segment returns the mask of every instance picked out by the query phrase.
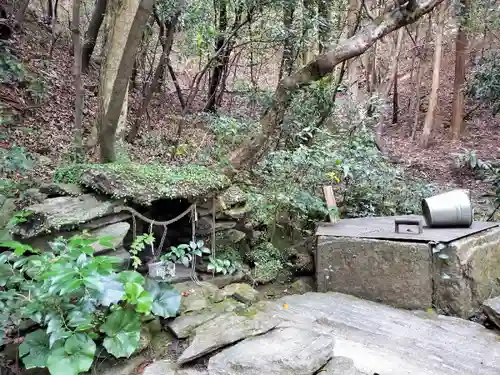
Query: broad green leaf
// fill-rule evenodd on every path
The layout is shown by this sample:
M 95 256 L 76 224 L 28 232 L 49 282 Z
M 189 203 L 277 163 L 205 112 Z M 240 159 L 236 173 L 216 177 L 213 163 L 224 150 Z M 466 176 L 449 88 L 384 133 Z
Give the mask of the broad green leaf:
M 45 367 L 47 362 L 48 357 L 50 353 L 49 342 L 49 337 L 44 331 L 40 329 L 26 335 L 23 342 L 19 347 L 19 354 L 24 364 L 27 369 L 39 367 Z
M 48 320 L 47 331 L 46 331 L 49 336 L 49 347 L 52 348 L 56 342 L 62 339 L 68 338 L 72 334 L 65 327 L 64 323 L 59 315 L 53 314 L 55 315 L 50 316 Z
M 106 276 L 102 276 L 101 280 L 102 280 L 104 286 L 99 297 L 99 302 L 104 306 L 110 306 L 111 304 L 115 304 L 122 300 L 125 294 L 125 288 L 121 282 L 112 277 Z
M 92 364 L 96 349 L 96 345 L 92 339 L 86 334 L 79 333 L 71 336 L 66 341 L 63 347 L 53 350 L 47 360 L 47 366 L 51 374 L 52 375 L 76 375 L 89 370 Z
M 143 291 L 139 297 L 136 302 L 136 311 L 140 313 L 149 314 L 151 311 L 153 302 L 153 298 L 151 294 L 147 291 Z
M 125 291 L 127 300 L 131 303 L 135 304 L 137 300 L 141 294 L 144 290 L 144 289 L 141 285 L 137 283 L 130 282 L 125 285 Z
M 0 264 L 0 286 L 5 286 L 7 283 L 9 277 L 13 275 L 13 272 L 9 264 L 3 263 L 5 264 Z
M 87 335 L 82 333 L 77 333 L 66 340 L 64 346 L 53 350 L 47 360 L 47 366 L 51 375 L 76 375 L 89 370 L 93 360 L 96 348 L 94 341 Z
M 93 315 L 82 311 L 78 309 L 73 309 L 75 310 L 70 311 L 67 318 L 68 322 L 67 321 L 68 326 L 77 330 L 78 331 L 83 331 L 92 328 Z
M 103 345 L 109 353 L 118 358 L 123 357 L 129 357 L 136 351 L 139 346 L 141 324 L 140 319 L 140 315 L 131 309 L 120 309 L 111 313 L 107 318 L 104 324 L 100 328 L 107 336 L 104 340 Z
M 144 285 L 145 280 L 143 276 L 139 273 L 135 271 L 124 271 L 119 274 L 119 278 L 120 280 L 123 284 L 132 283 L 136 283 L 140 285 Z
M 164 283 L 160 283 L 154 280 L 148 278 L 146 281 L 145 290 L 151 294 L 153 301 L 151 310 L 153 314 L 164 318 L 175 317 L 180 309 L 181 300 L 181 296 L 178 291 L 173 288 L 170 284 Z

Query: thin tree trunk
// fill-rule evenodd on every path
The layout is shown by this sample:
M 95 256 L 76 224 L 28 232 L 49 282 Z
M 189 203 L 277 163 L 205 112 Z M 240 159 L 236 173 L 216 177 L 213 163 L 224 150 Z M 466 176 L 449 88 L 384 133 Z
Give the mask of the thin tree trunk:
M 281 80 L 283 76 L 287 76 L 291 75 L 293 69 L 294 53 L 294 39 L 295 41 L 293 26 L 294 10 L 294 6 L 288 5 L 283 7 L 283 26 L 286 34 L 284 42 L 282 58 L 280 66 L 279 76 L 278 79 Z
M 454 139 L 458 139 L 465 129 L 464 116 L 464 104 L 465 100 L 464 96 L 464 87 L 466 72 L 466 64 L 468 56 L 467 52 L 468 48 L 468 39 L 466 27 L 468 22 L 470 5 L 470 0 L 460 0 L 459 25 L 456 38 L 456 54 L 455 69 L 454 90 L 451 126 Z
M 141 119 L 146 112 L 153 95 L 157 88 L 172 48 L 175 31 L 182 7 L 178 9 L 180 10 L 172 17 L 171 21 L 165 22 L 161 21 L 155 11 L 155 17 L 158 24 L 164 24 L 163 29 L 166 30 L 167 36 L 161 35 L 162 53 L 154 74 L 153 78 L 150 84 L 147 88 L 135 121 L 127 137 L 127 142 L 132 142 L 139 132 Z
M 30 0 L 24 0 L 21 4 L 17 12 L 15 17 L 15 21 L 16 27 L 20 29 L 22 28 L 22 24 L 24 20 L 25 14 L 30 2 Z
M 215 65 L 212 71 L 209 84 L 208 95 L 208 100 L 204 110 L 208 111 L 213 111 L 215 106 L 217 89 L 223 74 L 225 57 L 229 52 L 227 46 L 224 51 L 219 54 L 216 60 Z M 219 51 L 226 43 L 226 30 L 228 26 L 227 7 L 227 0 L 219 0 L 218 3 L 219 7 L 218 22 L 218 33 L 219 33 L 216 44 L 215 51 Z
M 53 5 L 52 0 L 48 0 L 47 3 L 47 17 L 46 21 L 47 25 L 51 25 L 52 24 L 53 12 Z
M 398 89 L 398 77 L 399 59 L 396 63 L 396 74 L 394 78 L 393 93 L 393 109 L 392 120 L 392 124 L 396 124 L 398 121 L 399 106 Z
M 428 101 L 428 108 L 425 119 L 423 130 L 421 137 L 421 143 L 424 148 L 428 148 L 430 135 L 433 127 L 438 101 L 438 93 L 440 81 L 440 72 L 442 56 L 442 44 L 444 24 L 444 19 L 445 7 L 443 3 L 438 10 L 438 32 L 435 41 L 435 47 L 433 69 L 432 86 Z
M 259 133 L 247 138 L 229 157 L 230 168 L 225 171 L 229 175 L 235 174 L 235 170 L 243 168 L 248 169 L 261 159 L 263 155 L 267 153 L 270 146 L 275 143 L 275 136 L 288 108 L 293 93 L 299 89 L 332 73 L 336 66 L 347 60 L 360 55 L 368 50 L 378 40 L 398 29 L 414 22 L 431 11 L 445 0 L 427 0 L 416 2 L 411 0 L 396 11 L 390 9 L 375 20 L 369 22 L 354 36 L 340 43 L 333 49 L 321 55 L 293 75 L 280 81 L 273 97 L 272 104 L 265 112 L 260 121 L 261 129 Z
M 72 35 L 74 51 L 74 65 L 73 70 L 75 89 L 75 113 L 74 115 L 75 119 L 73 131 L 73 143 L 75 155 L 75 159 L 80 162 L 83 161 L 83 133 L 82 129 L 83 117 L 84 93 L 82 83 L 81 71 L 82 65 L 82 46 L 80 32 L 80 10 L 81 0 L 73 0 L 72 17 Z
M 432 16 L 433 15 L 429 14 L 429 20 L 425 38 L 424 39 L 423 46 L 422 50 L 418 53 L 418 69 L 416 78 L 415 83 L 416 90 L 415 99 L 413 102 L 412 109 L 414 113 L 414 117 L 411 135 L 412 140 L 415 140 L 417 128 L 419 122 L 420 114 L 421 92 L 422 78 L 424 71 L 424 66 L 423 61 L 425 61 L 427 54 L 427 46 L 429 45 L 431 32 L 432 28 Z
M 92 17 L 86 32 L 85 37 L 85 42 L 83 46 L 82 59 L 82 70 L 85 74 L 88 70 L 91 59 L 95 46 L 97 39 L 104 17 L 106 9 L 107 0 L 96 0 L 95 7 L 93 12 Z
M 318 16 L 319 20 L 318 33 L 318 49 L 320 54 L 324 52 L 328 45 L 329 45 L 332 31 L 331 22 L 332 14 L 332 6 L 330 1 L 326 0 L 318 0 Z

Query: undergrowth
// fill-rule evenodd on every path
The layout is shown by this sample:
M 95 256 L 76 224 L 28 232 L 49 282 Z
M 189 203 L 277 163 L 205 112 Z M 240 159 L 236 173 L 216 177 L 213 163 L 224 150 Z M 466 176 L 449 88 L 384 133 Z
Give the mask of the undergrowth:
M 145 278 L 135 271 L 120 271 L 122 259 L 110 256 L 94 257 L 94 243 L 113 247 L 108 238 L 95 239 L 82 235 L 66 240 L 59 238 L 51 243 L 52 252 L 43 252 L 18 242 L 3 242 L 0 246 L 12 249 L 0 254 L 0 314 L 2 318 L 0 338 L 4 343 L 14 342 L 17 328 L 23 320 L 30 319 L 39 325 L 39 329 L 27 334 L 19 347 L 19 356 L 27 369 L 47 367 L 52 375 L 76 375 L 89 370 L 98 352 L 106 352 L 115 357 L 129 357 L 139 349 L 142 324 L 147 316 L 153 315 L 165 318 L 175 317 L 180 307 L 180 294 L 168 284 Z

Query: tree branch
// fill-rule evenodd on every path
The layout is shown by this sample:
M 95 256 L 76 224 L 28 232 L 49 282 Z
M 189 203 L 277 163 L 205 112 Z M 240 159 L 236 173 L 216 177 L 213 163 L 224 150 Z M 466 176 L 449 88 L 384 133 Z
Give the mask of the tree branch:
M 273 103 L 265 112 L 260 120 L 261 132 L 250 138 L 230 155 L 229 160 L 234 170 L 252 167 L 266 153 L 274 135 L 282 122 L 291 98 L 291 94 L 301 88 L 330 74 L 338 64 L 364 53 L 378 40 L 390 33 L 402 27 L 412 23 L 431 11 L 445 0 L 426 0 L 418 2 L 409 1 L 408 5 L 417 4 L 411 12 L 406 7 L 392 9 L 373 20 L 356 34 L 325 53 L 320 55 L 293 75 L 281 80 L 275 92 Z

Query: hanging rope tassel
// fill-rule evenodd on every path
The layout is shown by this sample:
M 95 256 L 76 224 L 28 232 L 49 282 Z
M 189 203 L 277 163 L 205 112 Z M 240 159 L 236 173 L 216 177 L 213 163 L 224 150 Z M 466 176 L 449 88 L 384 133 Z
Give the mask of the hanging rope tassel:
M 197 213 L 196 204 L 193 204 L 192 209 L 191 215 L 192 231 L 192 241 L 196 243 L 196 224 L 198 220 L 197 219 Z M 191 272 L 190 277 L 192 281 L 196 284 L 200 286 L 201 284 L 197 276 L 196 269 L 196 255 L 193 255 L 193 258 L 191 264 Z

